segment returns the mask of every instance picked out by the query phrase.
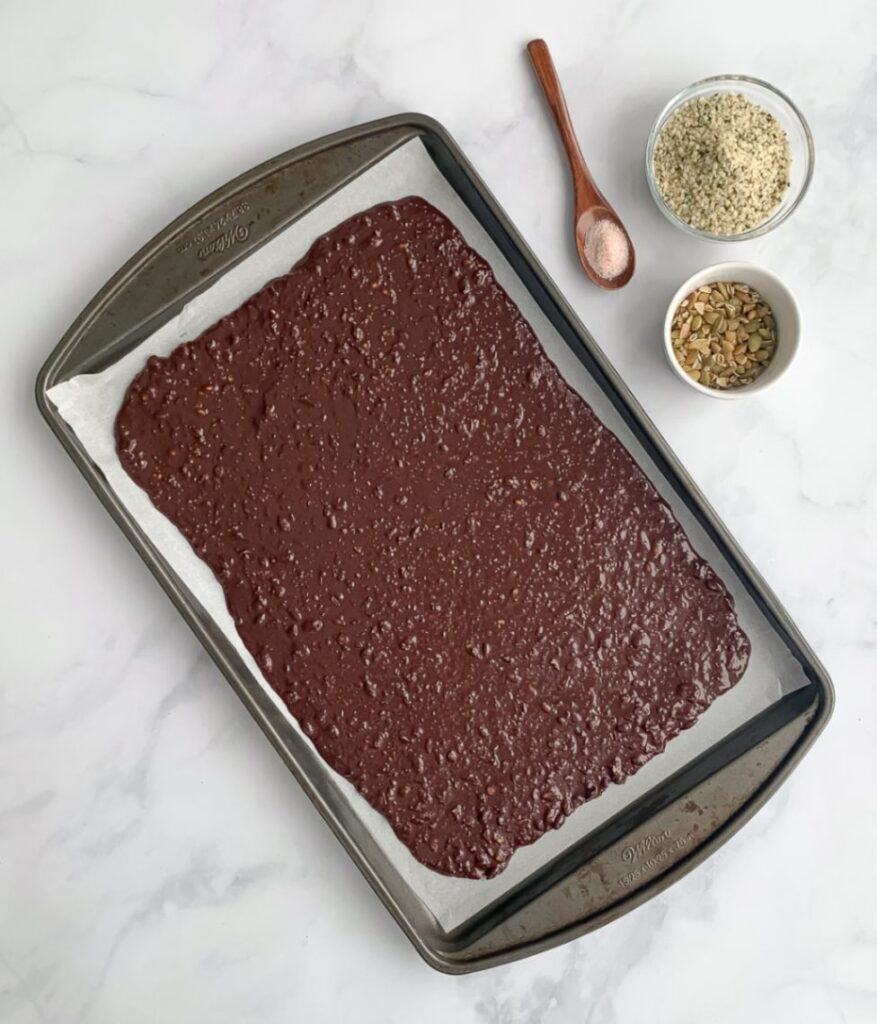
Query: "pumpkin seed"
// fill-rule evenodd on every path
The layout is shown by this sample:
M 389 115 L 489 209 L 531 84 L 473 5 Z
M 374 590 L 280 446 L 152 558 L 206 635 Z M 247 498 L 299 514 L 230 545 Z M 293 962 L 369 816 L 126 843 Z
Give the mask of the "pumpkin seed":
M 670 334 L 673 352 L 683 371 L 692 379 L 708 387 L 732 389 L 751 383 L 765 370 L 774 355 L 777 334 L 775 319 L 770 308 L 761 296 L 748 285 L 738 282 L 716 282 L 693 291 L 681 301 L 673 317 Z

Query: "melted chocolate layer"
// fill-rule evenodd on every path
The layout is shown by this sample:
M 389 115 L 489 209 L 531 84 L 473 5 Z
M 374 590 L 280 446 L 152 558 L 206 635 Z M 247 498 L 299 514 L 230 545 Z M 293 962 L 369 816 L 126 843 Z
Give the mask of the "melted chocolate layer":
M 575 808 L 636 771 L 743 675 L 751 648 L 735 617 L 732 599 L 711 568 L 693 551 L 679 523 L 624 447 L 565 382 L 488 266 L 445 217 L 422 199 L 409 198 L 356 215 L 317 241 L 302 261 L 196 339 L 163 358 L 151 358 L 129 388 L 115 425 L 121 463 L 218 576 L 240 637 L 326 761 L 358 788 L 420 861 L 441 873 L 475 878 L 499 873 L 515 850 L 561 824 Z

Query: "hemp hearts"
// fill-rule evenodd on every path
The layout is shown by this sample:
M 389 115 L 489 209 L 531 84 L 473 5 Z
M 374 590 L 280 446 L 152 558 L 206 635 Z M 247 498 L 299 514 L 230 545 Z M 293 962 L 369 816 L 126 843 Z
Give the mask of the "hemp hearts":
M 695 228 L 718 235 L 731 236 L 750 230 L 768 218 L 780 203 L 790 183 L 791 152 L 788 139 L 778 120 L 766 110 L 737 93 L 714 93 L 685 102 L 661 127 L 654 151 L 654 171 L 656 184 L 669 208 L 681 219 Z

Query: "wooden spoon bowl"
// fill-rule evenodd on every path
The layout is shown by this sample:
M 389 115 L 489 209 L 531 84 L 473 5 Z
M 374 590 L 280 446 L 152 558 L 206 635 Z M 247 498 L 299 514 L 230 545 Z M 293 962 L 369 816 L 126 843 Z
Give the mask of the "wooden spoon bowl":
M 635 268 L 635 251 L 627 231 L 619 217 L 598 188 L 586 164 L 574 131 L 558 75 L 546 43 L 541 38 L 528 43 L 527 50 L 554 117 L 568 160 L 573 179 L 575 212 L 574 217 L 575 244 L 582 267 L 593 282 L 604 289 L 615 290 L 625 286 L 632 278 Z M 625 236 L 628 248 L 628 261 L 622 272 L 612 278 L 603 278 L 591 264 L 587 256 L 585 245 L 585 234 L 594 224 L 603 219 L 612 221 Z

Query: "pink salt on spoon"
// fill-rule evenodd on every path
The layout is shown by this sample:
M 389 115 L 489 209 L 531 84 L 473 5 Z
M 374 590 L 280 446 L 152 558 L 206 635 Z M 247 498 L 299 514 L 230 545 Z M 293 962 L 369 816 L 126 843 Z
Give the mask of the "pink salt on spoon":
M 603 281 L 611 281 L 619 277 L 627 268 L 630 257 L 630 250 L 625 232 L 612 220 L 605 217 L 595 221 L 585 231 L 585 254 L 589 264 Z
M 597 187 L 586 164 L 576 137 L 556 70 L 546 43 L 542 39 L 530 41 L 527 48 L 532 63 L 553 114 L 566 152 L 573 178 L 575 201 L 575 240 L 579 258 L 585 271 L 594 283 L 606 289 L 615 290 L 627 284 L 633 276 L 635 265 L 635 252 L 627 232 L 619 217 Z

